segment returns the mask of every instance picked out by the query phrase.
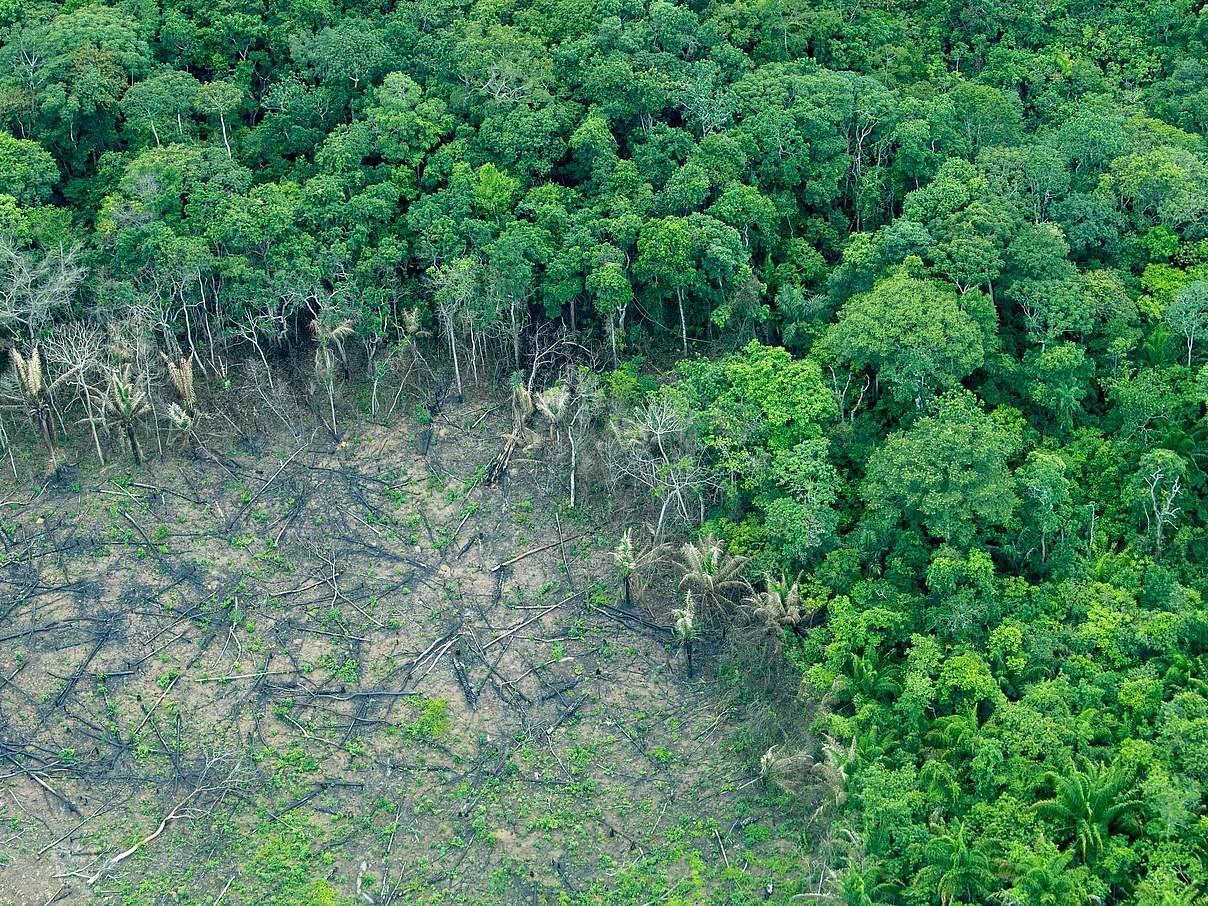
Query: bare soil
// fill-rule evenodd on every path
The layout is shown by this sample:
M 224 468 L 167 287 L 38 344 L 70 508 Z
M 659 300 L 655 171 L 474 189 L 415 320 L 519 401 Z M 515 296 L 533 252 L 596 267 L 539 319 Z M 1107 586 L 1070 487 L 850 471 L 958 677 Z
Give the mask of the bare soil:
M 89 473 L 68 467 L 48 483 L 0 492 L 0 904 L 587 903 L 763 902 L 793 892 L 776 807 L 747 763 L 731 751 L 732 728 L 708 667 L 687 678 L 656 592 L 637 613 L 621 608 L 609 551 L 626 522 L 599 493 L 570 511 L 560 471 L 537 459 L 522 459 L 495 485 L 481 479 L 499 447 L 501 408 L 476 402 L 438 416 L 424 456 L 419 424 L 352 426 L 338 445 L 325 434 L 252 442 Z

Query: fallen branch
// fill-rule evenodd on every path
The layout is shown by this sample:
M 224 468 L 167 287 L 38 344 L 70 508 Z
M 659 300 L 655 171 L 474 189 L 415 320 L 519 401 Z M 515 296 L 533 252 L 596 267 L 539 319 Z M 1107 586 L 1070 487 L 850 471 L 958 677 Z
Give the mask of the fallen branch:
M 273 474 L 262 486 L 240 509 L 228 523 L 227 527 L 229 531 L 241 517 L 272 484 L 285 468 L 292 463 L 294 459 L 310 446 L 309 440 L 301 446 L 287 459 L 281 464 Z
M 90 815 L 84 818 L 70 829 L 37 852 L 35 856 L 35 860 L 40 860 L 43 855 L 49 850 L 64 840 L 72 836 L 86 823 L 99 815 L 108 807 L 109 803 L 105 803 Z
M 172 823 L 183 818 L 196 818 L 199 814 L 189 808 L 190 803 L 206 793 L 229 788 L 239 765 L 238 760 L 221 782 L 205 786 L 205 779 L 212 767 L 220 761 L 226 760 L 223 755 L 208 761 L 200 779 L 201 784 L 181 800 L 162 818 L 157 828 L 150 834 L 144 837 L 122 852 L 115 855 L 104 862 L 99 870 L 87 880 L 87 886 L 92 887 L 108 872 L 138 852 L 145 846 L 159 838 Z
M 569 539 L 565 539 L 561 538 L 520 554 L 491 568 L 490 572 L 494 573 L 534 555 L 545 551 L 560 545 L 564 545 L 568 541 L 574 541 L 583 537 L 588 533 L 584 532 L 577 535 Z
M 107 872 L 136 853 L 144 846 L 152 842 L 162 834 L 170 823 L 183 817 L 190 817 L 190 813 L 182 811 L 199 791 L 196 790 L 184 799 L 168 814 L 163 818 L 155 831 L 142 839 L 126 850 L 114 856 L 105 863 L 101 870 L 87 880 L 87 885 L 91 887 Z
M 491 640 L 481 646 L 481 651 L 484 652 L 499 642 L 510 637 L 519 630 L 539 620 L 581 594 L 581 592 L 576 592 L 571 595 L 539 612 L 539 613 L 510 629 L 502 635 Z
M 5 753 L 5 757 L 17 768 L 19 772 L 31 779 L 67 807 L 70 812 L 77 815 L 81 814 L 79 810 L 71 800 L 53 788 L 33 770 L 24 766 L 15 758 L 11 754 Z

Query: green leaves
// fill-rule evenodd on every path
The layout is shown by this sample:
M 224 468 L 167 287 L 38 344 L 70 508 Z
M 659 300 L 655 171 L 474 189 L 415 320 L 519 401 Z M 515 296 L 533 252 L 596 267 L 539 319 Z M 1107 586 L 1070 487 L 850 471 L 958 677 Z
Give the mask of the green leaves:
M 749 488 L 757 485 L 770 469 L 777 482 L 792 488 L 795 480 L 805 484 L 814 467 L 810 464 L 822 447 L 797 446 L 807 440 L 821 440 L 821 425 L 837 416 L 833 399 L 823 384 L 818 366 L 806 359 L 795 359 L 782 348 L 767 347 L 753 341 L 740 352 L 716 361 L 703 360 L 681 365 L 681 381 L 676 385 L 700 411 L 706 432 L 705 444 L 716 451 L 718 467 L 734 476 L 734 480 Z
M 985 342 L 979 323 L 959 304 L 956 293 L 940 284 L 915 277 L 904 268 L 878 283 L 872 291 L 856 296 L 841 308 L 835 322 L 820 342 L 821 357 L 858 369 L 869 369 L 898 401 L 920 407 L 936 393 L 953 389 L 984 362 Z
M 54 336 L 55 323 L 78 314 L 91 324 L 145 310 L 165 351 L 187 348 L 218 374 L 245 356 L 275 366 L 289 349 L 315 354 L 333 431 L 340 383 L 350 397 L 382 383 L 453 379 L 488 395 L 508 372 L 552 406 L 570 373 L 606 372 L 608 413 L 571 437 L 582 476 L 646 511 L 657 535 L 714 529 L 744 568 L 803 578 L 760 618 L 782 627 L 771 677 L 801 669 L 813 699 L 775 704 L 852 754 L 842 821 L 857 836 L 837 894 L 859 904 L 1165 902 L 1178 879 L 1204 880 L 1191 805 L 1206 780 L 1203 625 L 1208 553 L 1208 369 L 1201 368 L 1208 325 L 1208 99 L 1200 45 L 1207 31 L 1189 0 L 1082 3 L 651 2 L 375 3 L 0 3 L 0 338 Z M 1079 752 L 1128 753 L 1150 806 L 1136 846 L 1121 838 L 1122 817 L 1083 821 L 1098 775 L 1081 761 L 1066 773 L 1081 818 L 1031 808 L 1042 773 Z M 691 581 L 697 618 L 743 591 L 737 567 L 723 591 Z M 69 431 L 88 390 L 76 402 L 61 393 L 42 428 Z M 800 597 L 820 605 L 809 619 L 769 618 Z
M 98 5 L 89 5 L 16 30 L 7 36 L 0 51 L 0 77 L 6 93 L 14 102 L 8 111 L 25 135 L 33 134 L 58 153 L 70 171 L 83 171 L 90 154 L 97 155 L 114 143 L 119 99 L 131 80 L 150 69 L 150 50 L 134 19 L 119 9 Z
M 1018 450 L 1019 440 L 984 413 L 968 393 L 955 393 L 939 398 L 930 414 L 919 419 L 909 430 L 895 433 L 870 458 L 862 492 L 872 519 L 884 520 L 885 530 L 891 532 L 900 520 L 919 524 L 930 536 L 961 546 L 968 546 L 980 532 L 1006 524 L 1015 510 L 1017 499 L 1007 462 Z
M 48 201 L 52 188 L 59 178 L 59 170 L 52 156 L 36 142 L 14 138 L 6 133 L 0 132 L 0 192 L 14 197 L 20 204 L 27 205 Z
M 932 838 L 923 850 L 927 864 L 920 874 L 925 876 L 924 884 L 930 882 L 942 906 L 965 901 L 976 902 L 985 898 L 993 887 L 994 875 L 989 856 L 974 843 L 970 842 L 964 823 L 957 821 L 952 828 Z
M 1054 797 L 1037 802 L 1033 809 L 1054 827 L 1060 839 L 1072 841 L 1075 853 L 1082 862 L 1091 863 L 1103 855 L 1113 834 L 1139 831 L 1138 819 L 1142 805 L 1141 800 L 1131 794 L 1131 780 L 1124 766 L 1117 761 L 1107 765 L 1092 762 L 1086 758 L 1078 758 L 1060 775 L 1052 775 Z

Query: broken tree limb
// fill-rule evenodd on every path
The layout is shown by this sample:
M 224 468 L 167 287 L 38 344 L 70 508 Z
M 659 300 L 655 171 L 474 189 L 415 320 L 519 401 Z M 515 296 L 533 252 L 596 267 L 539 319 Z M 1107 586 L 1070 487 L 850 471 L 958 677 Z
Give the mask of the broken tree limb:
M 184 817 L 189 817 L 189 813 L 180 811 L 201 791 L 196 790 L 184 799 L 170 812 L 164 816 L 156 830 L 136 843 L 126 850 L 112 857 L 104 863 L 102 868 L 87 880 L 87 885 L 91 887 L 107 872 L 136 853 L 144 846 L 154 841 L 164 832 L 170 823 Z
M 228 760 L 226 756 L 220 755 L 208 761 L 195 788 L 175 805 L 161 820 L 156 829 L 150 834 L 142 838 L 125 850 L 104 861 L 98 871 L 86 880 L 87 886 L 92 887 L 108 872 L 138 852 L 145 846 L 158 839 L 173 822 L 186 818 L 196 818 L 202 814 L 190 808 L 191 803 L 208 793 L 218 792 L 220 796 L 225 792 L 233 788 L 235 775 L 241 763 L 238 759 L 221 780 L 207 784 L 207 778 L 214 765 Z
M 32 769 L 26 767 L 10 754 L 5 753 L 5 757 L 17 768 L 19 772 L 32 780 L 63 804 L 73 814 L 80 815 L 81 813 L 74 803 L 68 798 L 53 788 Z
M 228 523 L 228 532 L 240 518 L 273 483 L 285 468 L 293 462 L 295 458 L 310 446 L 310 439 L 284 461 L 271 476 L 251 498 L 245 503 Z
M 574 541 L 583 537 L 588 533 L 584 532 L 567 539 L 561 538 L 522 553 L 491 568 L 489 572 L 494 573 L 525 559 L 560 545 L 564 545 L 569 541 Z
M 571 569 L 570 561 L 560 520 L 559 514 L 555 510 L 555 519 L 559 542 L 561 549 L 564 570 L 566 573 L 569 585 L 572 591 L 578 590 L 577 589 Z
M 511 628 L 501 635 L 480 646 L 483 653 L 499 642 L 510 637 L 521 629 L 543 618 L 582 593 L 576 592 L 571 595 L 546 608 L 535 615 Z

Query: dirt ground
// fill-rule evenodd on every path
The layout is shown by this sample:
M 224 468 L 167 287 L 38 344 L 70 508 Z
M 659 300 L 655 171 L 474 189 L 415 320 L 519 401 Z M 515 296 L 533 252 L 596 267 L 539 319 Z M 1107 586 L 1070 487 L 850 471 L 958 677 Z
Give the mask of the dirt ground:
M 326 434 L 267 439 L 89 472 L 68 466 L 50 482 L 0 491 L 0 904 L 468 904 L 785 902 L 805 884 L 784 810 L 735 749 L 734 729 L 707 663 L 690 679 L 676 650 L 657 591 L 632 612 L 621 607 L 610 552 L 626 522 L 600 492 L 570 510 L 561 471 L 538 458 L 520 458 L 499 483 L 482 480 L 499 443 L 504 407 L 477 401 L 438 416 L 426 453 L 421 423 L 352 426 L 338 445 Z

